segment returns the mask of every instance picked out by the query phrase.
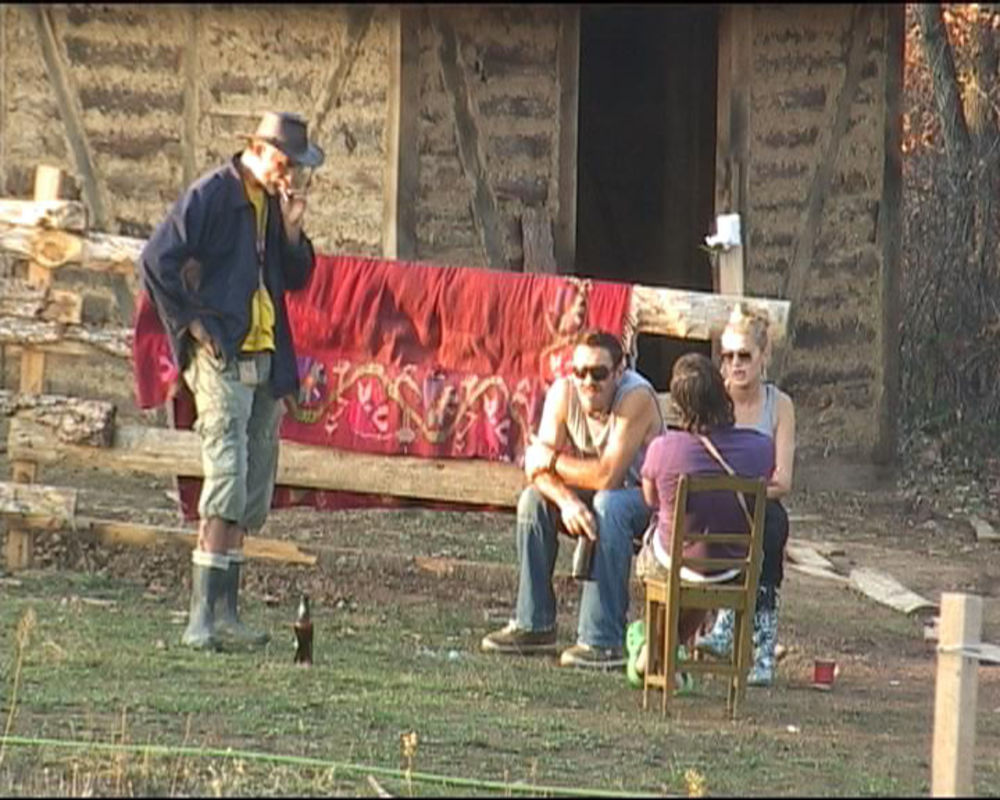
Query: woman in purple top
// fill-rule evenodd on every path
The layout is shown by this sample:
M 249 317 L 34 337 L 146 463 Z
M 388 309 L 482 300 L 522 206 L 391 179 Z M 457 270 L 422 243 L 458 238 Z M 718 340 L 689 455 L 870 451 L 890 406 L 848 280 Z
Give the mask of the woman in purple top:
M 648 448 L 641 474 L 643 493 L 647 504 L 658 510 L 658 526 L 654 537 L 640 555 L 636 573 L 652 577 L 668 569 L 676 486 L 682 474 L 723 474 L 727 472 L 702 440 L 706 438 L 736 474 L 743 477 L 770 479 L 774 466 L 774 448 L 770 438 L 756 430 L 734 427 L 733 403 L 726 391 L 722 376 L 711 360 L 693 352 L 678 359 L 673 368 L 670 391 L 681 417 L 681 430 L 671 430 L 656 438 Z M 737 531 L 747 529 L 746 516 L 734 492 L 714 492 L 691 496 L 686 519 L 690 530 Z M 745 554 L 729 545 L 712 545 L 698 544 L 685 553 L 697 557 L 741 557 Z M 683 611 L 679 623 L 679 640 L 684 641 L 691 637 L 705 618 L 706 611 Z M 731 571 L 702 574 L 682 567 L 685 580 L 715 582 L 730 580 L 735 574 Z

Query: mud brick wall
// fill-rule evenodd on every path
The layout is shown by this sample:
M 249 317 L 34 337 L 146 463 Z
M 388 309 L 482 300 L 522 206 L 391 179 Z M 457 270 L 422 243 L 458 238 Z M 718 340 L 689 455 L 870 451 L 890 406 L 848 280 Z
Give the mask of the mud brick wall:
M 328 156 L 314 180 L 316 201 L 310 209 L 307 228 L 321 250 L 381 253 L 381 211 L 386 158 L 385 125 L 388 76 L 388 8 L 308 5 L 242 6 L 72 5 L 49 8 L 69 90 L 77 107 L 107 215 L 107 231 L 146 237 L 184 187 L 187 179 L 215 166 L 242 146 L 237 134 L 254 129 L 261 110 L 275 108 L 297 111 L 320 124 L 313 133 Z M 30 195 L 33 169 L 39 162 L 54 163 L 73 174 L 77 171 L 58 102 L 47 73 L 32 12 L 29 8 L 5 5 L 3 47 L 5 65 L 2 175 L 7 195 Z M 360 33 L 356 57 L 347 58 L 351 14 Z
M 489 264 L 472 208 L 477 187 L 477 177 L 466 170 L 460 157 L 455 96 L 449 92 L 444 69 L 451 69 L 466 88 L 468 113 L 475 129 L 485 191 L 493 194 L 497 210 L 495 226 L 503 245 L 504 267 L 520 269 L 523 260 L 520 217 L 524 207 L 542 209 L 554 219 L 558 211 L 558 134 L 559 117 L 558 52 L 560 13 L 559 7 L 454 7 L 421 14 L 419 29 L 419 119 L 418 123 L 419 189 L 416 214 L 417 258 L 460 265 L 485 265 Z M 442 46 L 441 19 L 452 29 L 456 43 L 454 56 Z
M 876 399 L 883 378 L 879 347 L 881 306 L 879 286 L 883 255 L 877 224 L 883 187 L 886 45 L 886 18 L 875 9 L 866 20 L 867 33 L 858 52 L 856 93 L 844 97 L 851 40 L 852 8 L 845 5 L 819 6 L 792 12 L 788 6 L 755 6 L 753 15 L 752 88 L 750 147 L 749 260 L 746 270 L 747 294 L 788 297 L 794 305 L 794 346 L 786 352 L 780 383 L 796 400 L 799 447 L 803 454 L 836 452 L 862 457 L 869 455 L 878 435 Z M 808 201 L 833 146 L 837 144 L 821 214 L 811 216 Z M 838 143 L 833 142 L 839 106 L 846 103 L 843 130 Z

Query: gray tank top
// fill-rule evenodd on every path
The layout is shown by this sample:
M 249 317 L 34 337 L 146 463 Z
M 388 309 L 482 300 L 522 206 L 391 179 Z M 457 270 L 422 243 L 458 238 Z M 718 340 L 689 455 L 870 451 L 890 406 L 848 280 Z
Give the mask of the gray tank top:
M 612 426 L 617 418 L 617 413 L 626 395 L 635 390 L 647 391 L 652 395 L 660 420 L 660 432 L 663 432 L 663 419 L 653 386 L 635 370 L 627 369 L 623 372 L 612 401 L 610 413 L 604 418 L 596 419 L 586 414 L 581 404 L 575 383 L 564 377 L 570 383 L 568 412 L 566 426 L 570 439 L 580 455 L 584 457 L 599 457 L 603 452 L 609 438 Z M 629 467 L 625 477 L 623 488 L 630 488 L 640 485 L 641 478 L 640 473 L 644 459 L 646 447 L 642 444 Z
M 769 382 L 764 384 L 764 400 L 762 405 L 761 414 L 756 423 L 751 425 L 744 424 L 735 426 L 737 427 L 748 428 L 756 430 L 774 439 L 777 420 L 777 405 L 778 391 L 776 386 Z

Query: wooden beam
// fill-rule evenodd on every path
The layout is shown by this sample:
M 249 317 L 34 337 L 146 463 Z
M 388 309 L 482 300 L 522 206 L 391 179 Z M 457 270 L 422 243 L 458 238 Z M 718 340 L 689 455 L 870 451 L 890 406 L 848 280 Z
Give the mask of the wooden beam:
M 81 176 L 84 196 L 92 214 L 94 226 L 100 229 L 106 229 L 108 224 L 107 214 L 93 159 L 83 123 L 80 105 L 55 34 L 51 8 L 44 5 L 26 7 L 34 21 L 42 56 L 50 82 L 55 94 L 57 103 L 74 159 L 75 171 Z
M 390 66 L 389 85 L 387 92 L 388 147 L 383 208 L 382 257 L 403 260 L 417 259 L 416 238 L 416 199 L 419 186 L 419 160 L 417 135 L 419 107 L 419 9 L 408 6 L 395 6 L 391 9 L 389 62 Z
M 19 345 L 27 351 L 52 352 L 80 355 L 93 355 L 101 352 L 121 358 L 131 359 L 133 331 L 129 328 L 107 328 L 84 325 L 63 325 L 42 320 L 0 316 L 0 345 Z M 43 389 L 41 380 L 34 371 L 28 373 L 29 381 L 25 383 L 25 368 L 22 366 L 22 378 L 21 391 L 42 393 Z M 24 361 L 26 353 L 22 353 L 22 365 Z
M 0 198 L 0 224 L 63 230 L 81 233 L 87 232 L 87 214 L 86 207 L 82 202 L 62 199 L 42 200 L 34 200 Z M 41 184 L 38 184 L 38 173 L 36 173 L 36 190 L 41 189 L 43 196 L 54 193 L 58 197 L 60 180 L 57 168 L 49 167 L 41 173 Z M 46 184 L 53 180 L 57 183 L 54 187 Z
M 473 189 L 472 209 L 474 222 L 484 251 L 487 266 L 499 269 L 508 269 L 508 264 L 496 197 L 490 185 L 476 120 L 477 112 L 465 78 L 466 70 L 458 48 L 454 29 L 446 17 L 448 11 L 430 11 L 425 9 L 438 36 L 438 56 L 444 85 L 451 98 L 460 163 Z
M 672 289 L 657 287 L 634 286 L 632 294 L 632 313 L 637 321 L 638 332 L 692 339 L 708 340 L 721 333 L 736 304 L 767 313 L 770 321 L 769 336 L 776 343 L 786 336 L 790 305 L 788 301 Z
M 523 272 L 554 274 L 558 272 L 552 228 L 552 222 L 548 213 L 543 209 L 528 207 L 523 210 L 521 216 L 523 263 Z
M 905 31 L 905 4 L 887 4 L 881 7 L 885 17 L 885 130 L 883 144 L 883 183 L 877 223 L 877 236 L 882 258 L 879 280 L 879 307 L 881 311 L 879 330 L 879 379 L 875 394 L 875 411 L 877 419 L 877 437 L 871 453 L 875 463 L 888 464 L 896 460 L 901 402 L 900 351 L 901 295 L 900 291 L 903 190 L 902 163 L 902 131 Z
M 434 459 L 405 456 L 383 456 L 282 441 L 277 480 L 279 484 L 310 488 L 347 491 L 461 503 L 484 504 L 507 508 L 514 507 L 525 481 L 522 470 L 513 465 L 480 460 Z M 136 471 L 165 476 L 181 475 L 199 477 L 202 473 L 199 439 L 195 432 L 133 425 L 117 426 L 111 448 L 98 448 L 60 442 L 52 430 L 14 416 L 9 425 L 8 450 L 10 459 L 30 458 L 40 464 L 80 465 L 120 472 Z
M 825 148 L 818 156 L 814 176 L 809 188 L 791 263 L 785 278 L 782 295 L 790 301 L 793 309 L 801 308 L 813 264 L 823 220 L 823 211 L 837 164 L 841 144 L 847 131 L 851 111 L 861 80 L 874 11 L 872 6 L 853 5 L 852 18 L 847 37 L 847 47 L 844 79 L 835 103 L 835 114 Z M 794 344 L 794 311 L 792 311 L 787 346 L 777 351 L 773 362 L 775 375 L 781 377 L 788 354 Z
M 48 427 L 55 431 L 58 438 L 64 442 L 90 445 L 96 447 L 108 447 L 112 444 L 116 413 L 115 405 L 106 401 L 57 395 L 19 394 L 0 389 L 0 416 L 16 416 Z
M 45 392 L 45 353 L 36 348 L 26 347 L 20 355 L 20 392 L 29 395 L 39 395 Z M 30 567 L 33 561 L 34 541 L 32 532 L 15 524 L 9 525 L 5 545 L 5 560 L 9 569 L 21 569 Z M 59 199 L 63 183 L 63 174 L 58 168 L 41 164 L 35 171 L 34 201 L 50 201 Z M 11 472 L 14 482 L 31 483 L 38 479 L 38 465 L 31 459 L 12 459 Z M 34 261 L 29 262 L 28 279 L 30 283 L 46 290 L 51 284 L 51 273 Z M 15 318 L 0 318 L 0 328 L 3 322 L 22 322 L 33 328 L 40 325 L 56 328 L 56 323 L 33 320 L 19 320 Z M 21 339 L 18 344 L 29 344 Z
M 196 3 L 180 9 L 185 29 L 182 70 L 184 83 L 183 96 L 182 157 L 182 179 L 185 186 L 193 182 L 197 176 L 197 159 L 198 123 L 200 116 L 199 89 L 199 76 L 201 72 L 199 61 L 199 20 L 200 10 Z
M 17 279 L 0 277 L 0 316 L 10 316 L 37 319 L 68 324 L 81 324 L 83 299 L 78 293 L 65 290 L 59 290 L 36 285 Z
M 960 648 L 979 645 L 982 625 L 982 599 L 978 596 L 944 592 L 941 597 L 934 721 L 931 795 L 935 797 L 974 797 L 973 766 L 975 747 L 975 727 L 978 684 L 978 660 L 961 652 Z
M 744 294 L 744 266 L 747 260 L 746 242 L 749 238 L 748 200 L 749 184 L 750 86 L 753 26 L 753 5 L 726 4 L 719 8 L 719 44 L 717 82 L 715 215 L 737 213 L 741 216 L 743 247 L 739 253 L 734 249 L 719 258 L 713 278 L 715 291 L 726 294 Z
M 340 58 L 336 60 L 330 59 L 331 68 L 323 84 L 323 90 L 314 108 L 313 117 L 309 122 L 318 137 L 325 127 L 327 116 L 340 105 L 340 99 L 351 71 L 361 52 L 361 45 L 371 24 L 375 9 L 370 6 L 345 6 L 347 21 Z
M 558 149 L 558 208 L 556 212 L 554 242 L 556 262 L 560 273 L 572 273 L 575 269 L 577 215 L 579 88 L 580 6 L 576 4 L 560 6 L 560 27 L 558 49 L 559 120 Z

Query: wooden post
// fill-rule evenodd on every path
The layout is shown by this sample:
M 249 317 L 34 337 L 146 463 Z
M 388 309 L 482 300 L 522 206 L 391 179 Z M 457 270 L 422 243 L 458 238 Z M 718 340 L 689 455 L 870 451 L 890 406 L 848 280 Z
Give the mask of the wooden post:
M 973 796 L 973 769 L 978 673 L 978 659 L 963 654 L 960 648 L 979 645 L 982 617 L 982 599 L 975 595 L 944 593 L 941 598 L 933 744 L 932 779 L 932 797 Z
M 7 568 L 11 570 L 29 568 L 33 563 L 33 535 L 31 531 L 12 522 L 8 528 L 4 552 Z M 21 353 L 19 392 L 30 394 L 42 394 L 45 390 L 45 352 L 39 349 L 24 347 Z M 35 169 L 34 200 L 57 200 L 61 192 L 63 175 L 59 168 L 42 164 Z M 14 482 L 33 483 L 38 479 L 37 463 L 15 459 L 12 463 L 12 478 Z M 51 283 L 51 271 L 35 261 L 30 261 L 28 269 L 28 282 L 40 287 L 48 287 Z

